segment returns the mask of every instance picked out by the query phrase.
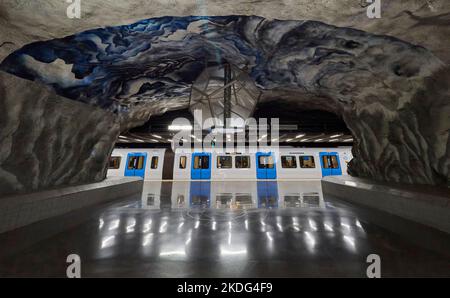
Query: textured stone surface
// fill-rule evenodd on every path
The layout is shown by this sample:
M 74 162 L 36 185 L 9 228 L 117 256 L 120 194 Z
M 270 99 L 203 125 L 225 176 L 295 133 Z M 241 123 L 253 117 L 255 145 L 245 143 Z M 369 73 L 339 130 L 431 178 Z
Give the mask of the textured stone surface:
M 67 2 L 60 0 L 1 0 L 0 5 L 0 42 L 13 42 L 0 48 L 0 60 L 11 52 L 31 42 L 59 38 L 89 29 L 107 26 L 114 26 L 132 23 L 145 18 L 169 16 L 207 15 L 211 16 L 230 15 L 257 15 L 268 18 L 275 18 L 285 20 L 315 20 L 338 26 L 360 29 L 371 33 L 395 36 L 409 42 L 421 45 L 431 50 L 446 63 L 450 62 L 448 39 L 450 35 L 450 0 L 382 0 L 382 18 L 369 20 L 366 15 L 366 0 L 253 0 L 235 0 L 231 1 L 217 0 L 90 0 L 82 0 L 81 19 L 69 19 L 66 15 Z
M 0 72 L 0 196 L 15 192 L 23 192 L 60 186 L 100 181 L 105 178 L 107 161 L 120 130 L 120 122 L 117 116 L 110 112 L 58 96 L 48 89 L 40 84 L 19 78 L 6 73 Z
M 449 91 L 447 86 L 449 71 L 445 64 L 428 50 L 391 37 L 376 35 L 353 29 L 336 27 L 313 21 L 287 21 L 269 20 L 259 17 L 229 16 L 225 17 L 168 17 L 144 20 L 131 25 L 86 31 L 73 36 L 28 45 L 7 57 L 1 65 L 2 69 L 19 76 L 42 82 L 50 86 L 60 95 L 117 113 L 122 120 L 122 126 L 130 127 L 156 113 L 185 106 L 189 95 L 189 86 L 201 72 L 206 60 L 209 64 L 230 61 L 240 66 L 247 65 L 251 76 L 263 92 L 262 100 L 271 101 L 275 104 L 294 103 L 300 108 L 320 108 L 342 115 L 355 137 L 354 159 L 349 166 L 352 175 L 397 182 L 432 184 L 446 184 L 449 178 Z

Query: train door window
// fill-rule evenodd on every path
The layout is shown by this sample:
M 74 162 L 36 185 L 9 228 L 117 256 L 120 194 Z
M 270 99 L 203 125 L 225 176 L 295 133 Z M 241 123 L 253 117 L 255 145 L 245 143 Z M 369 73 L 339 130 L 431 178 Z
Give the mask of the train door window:
M 109 160 L 109 164 L 108 168 L 111 169 L 118 169 L 120 168 L 121 158 L 120 156 L 111 156 Z
M 330 168 L 329 160 L 329 156 L 325 155 L 323 157 L 322 155 L 323 163 L 323 168 L 327 169 Z
M 282 168 L 297 168 L 297 164 L 296 157 L 294 156 L 281 156 L 281 160 Z
M 129 157 L 128 162 L 127 168 L 130 170 L 134 169 L 135 167 L 135 165 L 137 157 L 133 156 L 131 157 Z
M 155 156 L 153 156 L 151 160 L 151 169 L 157 169 L 158 167 L 159 157 Z
M 209 169 L 209 156 L 195 156 L 194 161 L 194 169 Z
M 326 169 L 335 169 L 339 168 L 339 162 L 338 164 L 337 156 L 333 155 L 324 155 L 322 156 L 323 162 L 323 167 Z
M 143 169 L 144 161 L 144 156 L 132 156 L 129 158 L 128 165 L 129 166 L 127 166 L 129 170 L 136 169 L 138 170 Z
M 201 156 L 195 156 L 194 159 L 194 169 L 201 169 Z
M 217 168 L 222 169 L 228 169 L 232 168 L 232 157 L 230 156 L 218 156 L 217 159 Z
M 235 159 L 235 167 L 239 169 L 246 168 L 250 168 L 250 156 L 236 156 Z
M 273 169 L 274 167 L 274 161 L 273 156 L 269 155 L 271 156 L 265 155 L 261 155 L 263 156 L 259 156 L 258 162 L 259 164 L 259 168 L 262 169 Z
M 332 169 L 336 169 L 339 168 L 339 164 L 337 158 L 337 156 L 336 155 L 332 155 L 330 156 L 331 162 L 331 167 Z
M 138 158 L 137 156 L 137 164 L 135 168 L 136 169 L 138 170 L 143 169 L 144 163 L 144 158 L 143 156 L 139 156 Z
M 182 169 L 186 169 L 187 159 L 187 157 L 185 156 L 181 156 L 179 160 L 179 168 Z
M 300 167 L 303 168 L 315 168 L 315 161 L 313 156 L 300 156 Z

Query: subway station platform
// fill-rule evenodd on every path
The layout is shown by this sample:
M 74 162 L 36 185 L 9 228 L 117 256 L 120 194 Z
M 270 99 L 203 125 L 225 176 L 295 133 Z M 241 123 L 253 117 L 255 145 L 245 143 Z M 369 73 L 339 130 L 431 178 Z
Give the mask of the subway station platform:
M 450 277 L 450 252 L 442 248 L 450 242 L 448 235 L 395 216 L 362 206 L 352 204 L 328 195 L 323 196 L 321 180 L 303 181 L 213 182 L 145 182 L 142 194 L 129 196 L 118 200 L 73 211 L 62 216 L 47 219 L 0 235 L 3 253 L 0 257 L 0 276 L 66 277 L 66 257 L 71 254 L 78 254 L 81 259 L 81 277 L 366 277 L 367 255 L 374 254 L 380 255 L 382 277 L 408 276 L 413 277 Z M 416 235 L 423 233 L 434 239 L 434 244 L 442 247 L 434 247 L 409 239 L 408 234 L 379 224 L 386 221 L 388 215 L 390 224 L 404 227 Z M 44 231 L 58 225 L 59 231 L 21 246 L 17 244 L 32 235 L 45 235 Z

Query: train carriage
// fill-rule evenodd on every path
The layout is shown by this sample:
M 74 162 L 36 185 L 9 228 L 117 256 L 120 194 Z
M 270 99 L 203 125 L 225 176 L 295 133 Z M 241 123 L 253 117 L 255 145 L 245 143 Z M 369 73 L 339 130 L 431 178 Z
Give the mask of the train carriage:
M 320 179 L 325 176 L 334 175 L 347 175 L 347 164 L 352 158 L 351 147 L 325 148 L 305 148 L 283 147 L 275 149 L 262 147 L 256 152 L 248 153 L 244 150 L 218 150 L 198 151 L 190 149 L 178 149 L 174 152 L 164 149 L 115 149 L 111 155 L 108 172 L 108 176 L 139 176 L 146 180 L 202 181 L 203 180 L 211 181 L 283 180 Z

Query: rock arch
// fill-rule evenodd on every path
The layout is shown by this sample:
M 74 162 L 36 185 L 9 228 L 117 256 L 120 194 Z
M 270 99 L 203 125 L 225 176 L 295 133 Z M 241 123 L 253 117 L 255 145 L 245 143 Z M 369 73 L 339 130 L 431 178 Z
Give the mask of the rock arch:
M 104 178 L 107 158 L 120 131 L 148 120 L 151 115 L 183 107 L 187 104 L 190 86 L 207 63 L 228 61 L 248 67 L 249 73 L 263 93 L 262 99 L 276 103 L 295 102 L 300 108 L 307 106 L 332 111 L 342 116 L 355 137 L 354 158 L 349 167 L 352 175 L 394 182 L 426 184 L 447 184 L 449 180 L 449 129 L 450 125 L 449 68 L 428 50 L 388 36 L 380 36 L 349 28 L 337 27 L 314 21 L 286 21 L 265 19 L 260 16 L 235 16 L 214 17 L 166 17 L 143 20 L 130 25 L 89 30 L 63 38 L 29 44 L 9 55 L 1 64 L 0 102 L 2 106 L 0 151 L 4 154 L 0 158 L 1 192 L 27 191 L 63 185 L 97 181 Z M 60 162 L 70 155 L 70 162 Z

